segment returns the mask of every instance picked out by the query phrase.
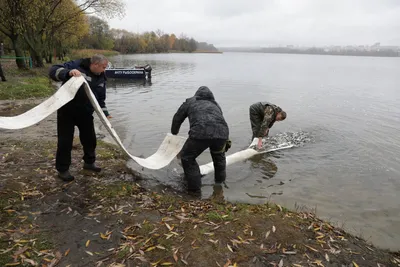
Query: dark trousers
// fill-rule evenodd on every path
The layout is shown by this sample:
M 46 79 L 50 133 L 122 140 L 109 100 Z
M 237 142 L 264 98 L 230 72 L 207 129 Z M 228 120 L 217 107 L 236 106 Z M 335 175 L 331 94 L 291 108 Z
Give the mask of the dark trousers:
M 0 77 L 2 81 L 6 81 L 6 79 L 4 75 L 4 73 L 2 69 L 1 62 L 0 65 Z
M 80 141 L 83 147 L 84 154 L 83 159 L 85 163 L 91 164 L 95 162 L 95 149 L 97 143 L 92 113 L 85 111 L 74 110 L 65 106 L 57 110 L 57 128 L 58 140 L 56 158 L 56 168 L 59 172 L 63 172 L 69 169 L 71 162 L 71 152 L 73 143 L 74 131 L 74 127 L 77 126 L 79 130 L 79 135 Z
M 250 120 L 252 132 L 252 137 L 251 141 L 257 136 L 260 130 L 261 125 L 264 117 L 260 116 L 259 112 L 258 112 L 251 107 L 250 106 L 249 113 Z
M 214 175 L 215 182 L 224 182 L 226 178 L 226 161 L 224 148 L 227 140 L 223 139 L 194 139 L 188 138 L 183 147 L 180 154 L 181 158 L 182 166 L 184 170 L 185 178 L 187 180 L 188 186 L 189 191 L 200 191 L 202 186 L 200 169 L 196 159 L 200 154 L 208 148 L 210 149 L 215 171 Z

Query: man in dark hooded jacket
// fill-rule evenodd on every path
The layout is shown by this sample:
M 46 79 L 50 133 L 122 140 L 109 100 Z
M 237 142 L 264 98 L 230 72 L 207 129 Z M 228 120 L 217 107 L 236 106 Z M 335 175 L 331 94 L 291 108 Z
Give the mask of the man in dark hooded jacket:
M 201 175 L 198 163 L 196 162 L 196 158 L 204 151 L 208 148 L 210 149 L 215 171 L 215 182 L 220 183 L 225 182 L 226 176 L 226 162 L 225 153 L 227 150 L 227 143 L 229 136 L 229 128 L 224 118 L 222 110 L 214 98 L 213 94 L 209 88 L 205 86 L 200 86 L 193 97 L 187 99 L 179 108 L 173 118 L 171 129 L 171 133 L 175 135 L 178 134 L 181 125 L 188 116 L 190 128 L 189 133 L 189 137 L 184 145 L 180 154 L 182 165 L 186 179 L 188 183 L 188 191 L 191 193 L 199 193 L 201 189 Z
M 252 140 L 257 137 L 258 139 L 257 149 L 261 149 L 262 145 L 262 139 L 264 136 L 268 136 L 269 130 L 274 124 L 277 121 L 283 121 L 286 117 L 286 112 L 282 110 L 279 106 L 272 104 L 268 102 L 258 102 L 251 105 L 249 109 L 250 120 L 251 124 L 252 132 L 253 133 Z
M 83 147 L 84 154 L 83 158 L 84 162 L 83 168 L 89 170 L 100 173 L 101 169 L 95 165 L 95 150 L 97 141 L 94 127 L 93 116 L 94 109 L 82 85 L 72 100 L 57 110 L 57 130 L 58 140 L 56 158 L 56 168 L 58 172 L 58 176 L 65 181 L 71 181 L 75 178 L 70 174 L 69 169 L 71 162 L 71 152 L 73 143 L 74 127 L 78 126 L 80 141 Z M 107 58 L 103 55 L 95 55 L 90 58 L 84 58 L 62 64 L 53 65 L 50 69 L 49 74 L 50 78 L 56 81 L 61 81 L 63 85 L 73 76 L 83 76 L 88 83 L 100 106 L 107 117 L 111 118 L 105 104 L 106 92 L 106 77 L 104 73 L 108 63 Z

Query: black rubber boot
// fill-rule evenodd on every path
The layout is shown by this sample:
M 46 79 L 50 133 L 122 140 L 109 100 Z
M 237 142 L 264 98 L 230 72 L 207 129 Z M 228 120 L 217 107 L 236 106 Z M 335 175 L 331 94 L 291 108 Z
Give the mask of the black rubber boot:
M 213 187 L 213 192 L 211 198 L 211 200 L 213 200 L 217 202 L 222 202 L 224 201 L 223 188 L 222 183 L 215 183 Z
M 187 191 L 189 196 L 192 197 L 196 198 L 200 198 L 202 194 L 201 195 L 201 190 L 189 190 Z
M 58 177 L 62 179 L 63 181 L 68 182 L 69 182 L 74 180 L 74 176 L 72 176 L 68 170 L 64 172 L 58 172 Z
M 90 164 L 84 163 L 83 168 L 83 169 L 92 171 L 96 172 L 100 172 L 101 170 L 101 168 L 96 166 L 94 163 Z

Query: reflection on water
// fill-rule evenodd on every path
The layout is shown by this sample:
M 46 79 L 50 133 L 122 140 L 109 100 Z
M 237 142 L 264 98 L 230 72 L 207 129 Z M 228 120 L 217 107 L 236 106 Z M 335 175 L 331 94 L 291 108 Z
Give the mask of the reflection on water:
M 112 123 L 123 143 L 132 154 L 147 157 L 154 153 L 170 129 L 173 115 L 186 98 L 192 96 L 199 86 L 206 85 L 212 90 L 223 111 L 230 128 L 230 135 L 233 145 L 228 154 L 247 148 L 251 134 L 248 110 L 250 105 L 258 101 L 269 101 L 282 107 L 288 114 L 287 120 L 274 124 L 264 147 L 291 142 L 296 147 L 256 156 L 247 161 L 227 166 L 227 188 L 222 188 L 225 200 L 255 203 L 262 203 L 270 199 L 290 208 L 294 208 L 294 204 L 317 207 L 319 216 L 346 223 L 349 228 L 363 233 L 379 246 L 400 250 L 400 217 L 398 210 L 400 199 L 400 142 L 397 137 L 400 130 L 400 108 L 398 104 L 400 77 L 400 60 L 396 58 L 347 57 L 245 53 L 224 53 L 218 55 L 194 54 L 121 55 L 110 59 L 117 67 L 149 64 L 153 67 L 151 84 L 145 84 L 129 81 L 109 81 L 107 104 L 113 116 Z M 132 168 L 148 179 L 182 190 L 182 169 L 175 159 L 169 166 L 160 170 L 146 170 L 132 163 Z M 203 198 L 213 195 L 213 173 L 203 177 Z M 198 157 L 199 165 L 212 161 L 207 151 Z M 187 136 L 188 124 L 187 120 L 182 124 L 180 135 Z M 371 209 L 372 213 L 364 212 Z
M 150 88 L 152 84 L 151 79 L 118 79 L 108 78 L 107 83 L 107 88 L 116 90 L 120 88 L 128 88 L 132 89 L 137 88 L 135 89 L 146 88 Z
M 270 158 L 266 158 L 266 155 L 260 154 L 261 155 L 256 155 L 248 160 L 251 164 L 251 168 L 253 169 L 257 169 L 262 175 L 260 176 L 264 179 L 270 179 L 274 177 L 278 170 L 278 168 L 276 164 Z

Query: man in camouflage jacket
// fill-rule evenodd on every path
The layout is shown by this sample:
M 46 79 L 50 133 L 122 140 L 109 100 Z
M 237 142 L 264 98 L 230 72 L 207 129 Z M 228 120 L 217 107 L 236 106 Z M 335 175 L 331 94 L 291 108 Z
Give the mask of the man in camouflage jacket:
M 277 121 L 283 121 L 286 117 L 286 112 L 281 109 L 280 107 L 275 105 L 268 102 L 258 102 L 251 105 L 249 109 L 250 120 L 251 124 L 252 132 L 253 133 L 252 140 L 254 140 L 254 138 L 258 138 L 257 148 L 261 150 L 262 144 L 262 137 L 268 136 L 269 130 L 274 124 Z
M 193 97 L 187 99 L 178 109 L 173 118 L 171 128 L 171 133 L 175 135 L 178 134 L 181 125 L 188 116 L 190 127 L 189 136 L 180 153 L 181 160 L 184 171 L 185 177 L 188 183 L 188 192 L 197 194 L 201 192 L 201 175 L 198 163 L 196 162 L 196 158 L 209 147 L 215 170 L 214 178 L 216 183 L 221 183 L 225 181 L 226 177 L 226 162 L 225 153 L 227 150 L 227 146 L 229 135 L 229 128 L 224 118 L 223 113 L 219 105 L 215 100 L 213 94 L 209 88 L 205 86 L 200 86 Z

